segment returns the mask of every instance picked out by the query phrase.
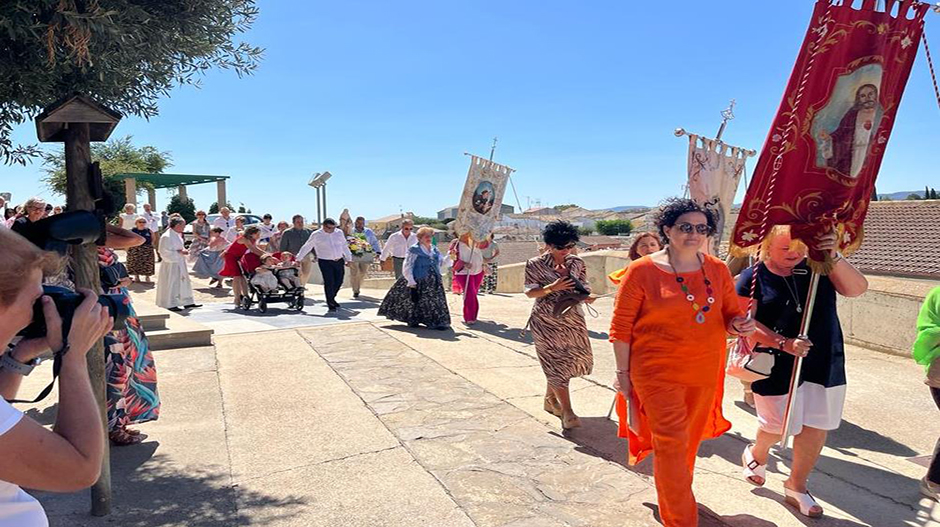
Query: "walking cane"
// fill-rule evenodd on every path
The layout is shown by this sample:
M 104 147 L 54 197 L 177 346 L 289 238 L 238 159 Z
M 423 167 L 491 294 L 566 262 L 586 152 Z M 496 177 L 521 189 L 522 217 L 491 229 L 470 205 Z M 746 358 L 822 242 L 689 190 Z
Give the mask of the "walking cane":
M 789 447 L 789 439 L 792 429 L 792 413 L 794 400 L 799 386 L 799 379 L 801 374 L 803 362 L 803 357 L 796 357 L 793 368 L 788 395 L 785 415 L 783 433 L 780 442 L 781 447 L 785 449 Z M 807 301 L 802 320 L 799 334 L 801 338 L 807 338 L 810 327 L 816 299 L 820 277 L 819 272 L 812 272 L 807 297 Z

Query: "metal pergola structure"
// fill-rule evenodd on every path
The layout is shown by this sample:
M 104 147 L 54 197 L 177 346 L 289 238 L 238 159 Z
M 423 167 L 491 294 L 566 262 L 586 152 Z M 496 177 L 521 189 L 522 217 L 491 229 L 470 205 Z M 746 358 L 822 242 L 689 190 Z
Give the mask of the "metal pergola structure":
M 226 196 L 226 182 L 230 176 L 210 175 L 175 174 L 151 173 L 121 173 L 111 176 L 116 179 L 124 179 L 127 203 L 136 203 L 137 183 L 146 183 L 148 187 L 148 202 L 156 211 L 156 189 L 165 188 L 177 188 L 181 198 L 187 198 L 187 186 L 216 182 L 218 195 L 217 202 L 221 208 L 227 201 Z

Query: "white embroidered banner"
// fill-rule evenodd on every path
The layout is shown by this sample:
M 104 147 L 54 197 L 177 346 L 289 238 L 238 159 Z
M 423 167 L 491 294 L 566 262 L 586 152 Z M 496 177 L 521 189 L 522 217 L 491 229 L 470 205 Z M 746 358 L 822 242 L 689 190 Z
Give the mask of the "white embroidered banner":
M 718 255 L 720 243 L 724 233 L 726 220 L 730 212 L 740 179 L 745 169 L 745 162 L 749 154 L 748 150 L 727 145 L 721 142 L 690 134 L 688 165 L 688 186 L 690 197 L 700 205 L 712 208 L 718 215 L 718 228 L 708 247 L 709 254 Z
M 473 240 L 481 241 L 487 238 L 492 231 L 499 216 L 504 194 L 510 174 L 515 170 L 508 167 L 471 154 L 471 160 L 467 179 L 461 199 L 455 224 L 455 232 L 459 237 L 469 233 Z

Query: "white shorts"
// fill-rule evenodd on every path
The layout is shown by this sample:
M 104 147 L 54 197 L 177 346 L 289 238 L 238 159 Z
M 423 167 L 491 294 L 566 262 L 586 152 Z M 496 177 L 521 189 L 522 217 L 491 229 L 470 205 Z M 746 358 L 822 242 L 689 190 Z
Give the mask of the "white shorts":
M 827 388 L 819 384 L 804 382 L 798 389 L 794 402 L 791 435 L 797 435 L 802 431 L 803 425 L 822 430 L 836 430 L 841 423 L 846 391 L 846 385 Z M 782 434 L 788 395 L 766 396 L 754 395 L 760 430 L 768 433 L 778 435 Z

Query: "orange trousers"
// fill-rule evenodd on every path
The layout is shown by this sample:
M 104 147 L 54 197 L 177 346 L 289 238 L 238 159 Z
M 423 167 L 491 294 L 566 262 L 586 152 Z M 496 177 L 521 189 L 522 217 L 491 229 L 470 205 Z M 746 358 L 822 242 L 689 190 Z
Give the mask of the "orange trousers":
M 698 510 L 692 489 L 694 468 L 699 446 L 712 420 L 716 386 L 648 385 L 636 382 L 634 389 L 641 401 L 651 434 L 654 459 L 654 476 L 661 519 L 665 527 L 698 527 Z

